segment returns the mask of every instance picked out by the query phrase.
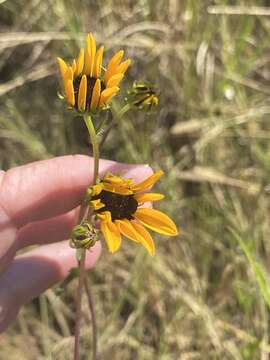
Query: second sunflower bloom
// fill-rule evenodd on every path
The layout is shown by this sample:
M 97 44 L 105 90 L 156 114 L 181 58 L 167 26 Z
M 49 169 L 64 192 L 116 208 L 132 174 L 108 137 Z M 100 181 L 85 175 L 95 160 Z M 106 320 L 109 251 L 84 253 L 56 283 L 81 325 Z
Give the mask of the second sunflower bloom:
M 91 33 L 87 35 L 86 44 L 86 49 L 81 48 L 77 59 L 74 59 L 71 65 L 67 65 L 63 59 L 58 58 L 58 61 L 62 78 L 63 86 L 66 100 L 69 106 L 81 112 L 95 112 L 99 109 L 105 107 L 118 92 L 119 90 L 119 84 L 123 78 L 126 71 L 131 63 L 130 59 L 121 62 L 124 54 L 123 50 L 118 51 L 109 61 L 107 68 L 104 70 L 102 63 L 103 59 L 104 48 L 102 45 L 97 51 L 95 39 Z

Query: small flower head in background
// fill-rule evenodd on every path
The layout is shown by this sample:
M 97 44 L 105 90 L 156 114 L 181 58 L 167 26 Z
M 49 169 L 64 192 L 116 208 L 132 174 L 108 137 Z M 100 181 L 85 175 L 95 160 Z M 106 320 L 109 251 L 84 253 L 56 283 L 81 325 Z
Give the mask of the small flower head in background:
M 131 60 L 129 59 L 121 62 L 124 54 L 123 50 L 118 51 L 109 61 L 106 70 L 102 65 L 104 49 L 102 45 L 97 51 L 95 39 L 91 33 L 87 35 L 86 44 L 86 49 L 81 48 L 77 59 L 74 59 L 71 65 L 68 65 L 63 59 L 58 58 L 59 65 L 62 79 L 65 98 L 70 108 L 74 108 L 80 112 L 95 112 L 99 109 L 106 107 L 119 90 L 118 86 L 130 64 Z
M 146 112 L 151 111 L 158 105 L 159 101 L 157 92 L 154 87 L 147 83 L 141 82 L 134 82 L 133 86 L 132 87 L 128 92 L 127 100 L 129 104 L 130 104 L 135 107 L 139 110 L 144 111 Z
M 118 250 L 121 244 L 121 235 L 143 245 L 152 256 L 155 251 L 155 245 L 150 233 L 144 228 L 146 227 L 161 234 L 169 236 L 176 236 L 178 232 L 175 224 L 167 215 L 160 211 L 150 208 L 140 207 L 146 202 L 151 202 L 161 200 L 164 196 L 158 193 L 145 193 L 144 191 L 151 187 L 163 174 L 163 171 L 158 171 L 145 180 L 137 184 L 131 179 L 126 179 L 110 174 L 106 175 L 102 181 L 92 187 L 92 196 L 90 201 L 90 205 L 93 209 L 95 214 L 100 220 L 100 228 L 107 243 L 109 249 L 112 253 Z

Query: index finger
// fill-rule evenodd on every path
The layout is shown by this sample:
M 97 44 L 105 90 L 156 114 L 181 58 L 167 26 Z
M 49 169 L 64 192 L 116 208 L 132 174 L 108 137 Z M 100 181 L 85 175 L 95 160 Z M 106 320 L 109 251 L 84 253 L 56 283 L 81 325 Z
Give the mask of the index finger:
M 19 228 L 30 222 L 41 220 L 62 214 L 71 210 L 80 204 L 84 195 L 87 186 L 92 182 L 94 165 L 93 158 L 82 155 L 70 155 L 47 160 L 40 161 L 18 167 L 10 170 L 2 175 L 2 179 L 0 191 L 0 205 L 4 210 L 9 219 Z M 106 172 L 121 173 L 128 173 L 132 172 L 132 176 L 136 181 L 148 177 L 152 172 L 150 167 L 146 165 L 140 165 L 120 164 L 113 161 L 105 160 L 100 160 L 100 176 L 102 177 Z

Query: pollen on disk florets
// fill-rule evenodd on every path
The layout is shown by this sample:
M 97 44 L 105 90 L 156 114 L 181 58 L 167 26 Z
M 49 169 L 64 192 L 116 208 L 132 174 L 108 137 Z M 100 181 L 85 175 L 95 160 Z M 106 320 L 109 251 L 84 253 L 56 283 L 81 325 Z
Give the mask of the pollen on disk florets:
M 97 51 L 95 39 L 91 33 L 87 35 L 85 50 L 82 47 L 76 60 L 75 58 L 70 66 L 63 59 L 59 58 L 58 59 L 62 80 L 65 98 L 70 108 L 73 108 L 81 112 L 95 112 L 100 109 L 106 107 L 114 96 L 119 92 L 119 85 L 123 77 L 131 62 L 129 59 L 121 62 L 124 54 L 123 50 L 118 51 L 110 60 L 106 69 L 102 66 L 104 49 L 102 45 Z

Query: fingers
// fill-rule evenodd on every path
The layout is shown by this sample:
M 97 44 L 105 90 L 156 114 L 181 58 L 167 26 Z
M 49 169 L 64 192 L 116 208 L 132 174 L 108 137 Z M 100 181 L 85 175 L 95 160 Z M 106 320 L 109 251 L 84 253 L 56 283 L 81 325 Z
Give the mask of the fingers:
M 33 221 L 40 220 L 59 215 L 69 211 L 80 204 L 86 188 L 92 180 L 93 174 L 93 159 L 82 155 L 75 155 L 71 156 L 65 156 L 37 162 L 12 169 L 7 172 L 3 177 L 0 192 L 0 207 L 3 207 L 6 213 L 13 222 L 19 227 Z M 120 173 L 124 173 L 131 170 L 141 178 L 147 177 L 152 171 L 148 166 L 142 165 L 135 165 L 119 164 L 115 162 L 106 160 L 100 160 L 100 176 L 107 172 Z
M 41 221 L 38 221 L 28 224 L 19 230 L 16 241 L 16 246 L 17 250 L 29 245 L 46 244 L 57 242 L 62 240 L 69 239 L 72 229 L 76 224 L 78 220 L 79 208 L 78 206 L 77 208 L 65 214 L 55 217 Z
M 4 180 L 2 172 L 2 187 L 0 182 L 0 200 L 5 204 L 5 211 L 1 210 L 1 202 L 0 205 L 0 238 L 4 240 L 0 242 L 0 273 L 4 271 L 12 260 L 17 250 L 27 245 L 51 243 L 69 238 L 71 230 L 77 220 L 77 210 L 72 210 L 65 214 L 53 217 L 54 213 L 64 209 L 68 209 L 75 204 L 79 204 L 84 194 L 86 187 L 90 179 L 85 180 L 89 171 L 90 158 L 78 155 L 62 157 L 46 161 L 37 162 L 26 166 L 11 170 L 7 177 Z M 136 165 L 118 164 L 109 161 L 101 160 L 101 169 L 106 172 L 108 168 L 124 176 L 132 178 L 136 181 L 139 181 L 150 175 L 152 171 L 150 167 L 145 165 Z M 37 179 L 40 179 L 40 173 L 44 171 L 43 167 L 48 170 L 48 174 L 57 179 L 55 183 L 56 193 L 53 189 L 53 185 L 52 178 L 50 185 L 45 183 L 43 187 L 37 184 L 34 178 L 29 177 L 33 168 L 37 168 L 35 171 Z M 75 184 L 73 189 L 71 186 L 63 192 L 61 192 L 61 187 L 59 182 L 64 181 L 63 187 L 67 186 L 63 178 L 58 173 L 64 173 L 71 164 L 77 169 L 75 174 L 71 171 L 70 175 L 65 175 L 66 179 L 74 177 L 69 182 Z M 50 217 L 49 219 L 32 222 L 22 227 L 18 232 L 14 222 L 14 218 L 22 226 L 27 219 L 34 219 L 39 217 L 44 218 Z M 13 220 L 7 216 L 7 212 L 11 213 Z M 56 167 L 63 169 L 60 171 L 56 171 Z M 13 177 L 21 178 L 14 181 Z M 83 176 L 84 169 L 87 170 Z M 6 197 L 8 193 L 11 197 Z M 42 199 L 42 192 L 44 196 Z
M 67 242 L 63 242 L 46 245 L 39 247 L 23 255 L 17 257 L 6 272 L 0 276 L 0 332 L 4 331 L 7 326 L 15 319 L 19 310 L 20 306 L 30 301 L 30 300 L 66 277 L 71 269 L 77 266 L 77 262 L 75 256 L 75 250 L 70 248 Z M 99 241 L 91 250 L 87 251 L 86 262 L 86 269 L 93 267 L 100 254 L 101 246 Z
M 0 172 L 0 273 L 9 264 L 18 248 L 24 246 L 36 243 L 52 242 L 69 237 L 70 232 L 76 220 L 76 208 L 81 202 L 87 186 L 91 183 L 93 175 L 93 159 L 86 156 L 78 155 L 74 156 L 68 156 L 37 162 L 9 170 L 7 173 Z M 65 278 L 72 267 L 76 267 L 75 251 L 69 247 L 68 242 L 62 242 L 42 246 L 16 258 L 5 272 L 0 275 L 0 331 L 3 331 L 16 316 L 21 305 L 27 302 L 57 282 Z M 120 164 L 110 161 L 100 160 L 100 176 L 107 172 L 111 172 L 132 178 L 136 181 L 140 181 L 152 174 L 150 166 Z M 93 266 L 100 253 L 100 242 L 87 254 L 86 263 L 87 268 Z
M 4 271 L 12 261 L 17 251 L 22 248 L 30 245 L 47 244 L 64 240 L 69 239 L 73 227 L 76 223 L 78 218 L 79 208 L 79 207 L 65 214 L 46 220 L 33 222 L 16 231 L 17 236 L 13 237 L 10 237 L 11 242 L 7 242 L 7 239 L 3 242 L 2 247 L 0 244 L 0 252 L 1 256 L 0 267 L 0 273 Z

